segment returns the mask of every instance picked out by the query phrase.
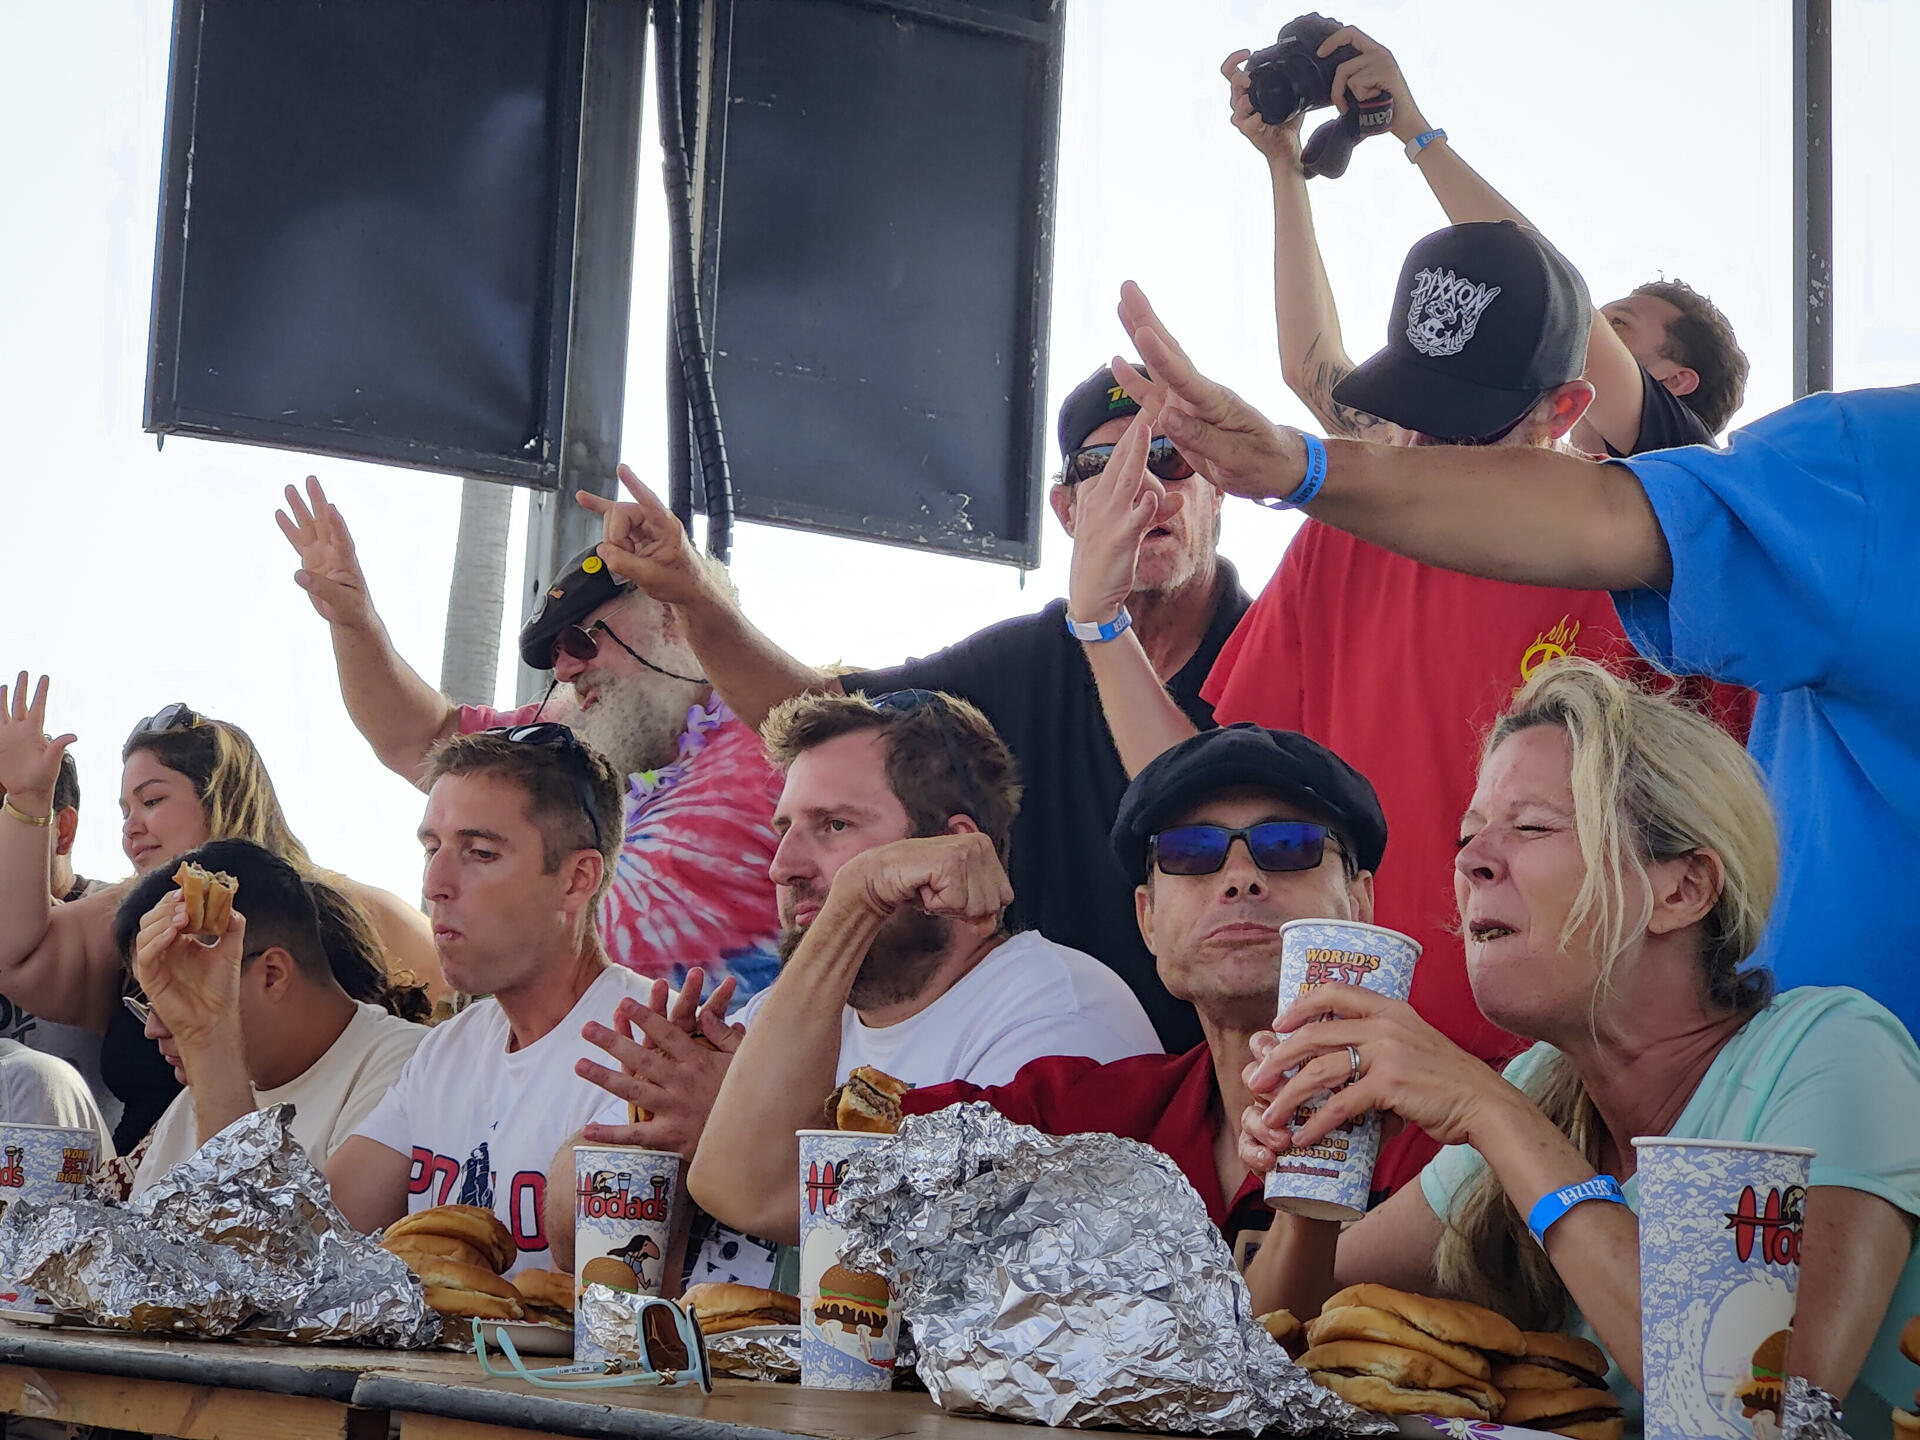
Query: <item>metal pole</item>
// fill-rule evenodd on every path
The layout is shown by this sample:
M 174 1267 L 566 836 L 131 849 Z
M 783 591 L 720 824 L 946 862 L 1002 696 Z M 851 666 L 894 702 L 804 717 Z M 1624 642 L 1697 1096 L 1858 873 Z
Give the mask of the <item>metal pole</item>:
M 557 491 L 535 493 L 530 506 L 525 577 L 518 614 L 526 615 L 545 586 L 568 560 L 599 537 L 600 523 L 572 499 L 577 490 L 614 494 L 624 400 L 648 15 L 647 0 L 588 0 L 569 342 Z M 520 665 L 517 692 L 523 704 L 546 688 L 543 674 Z
M 462 481 L 460 520 L 449 597 L 439 689 L 457 704 L 491 706 L 496 700 L 495 690 L 506 587 L 507 556 L 512 506 L 512 489 L 506 484 L 468 478 Z
M 1832 57 L 1830 0 L 1793 0 L 1793 223 L 1795 311 L 1794 316 L 1794 398 L 1833 388 L 1832 299 Z

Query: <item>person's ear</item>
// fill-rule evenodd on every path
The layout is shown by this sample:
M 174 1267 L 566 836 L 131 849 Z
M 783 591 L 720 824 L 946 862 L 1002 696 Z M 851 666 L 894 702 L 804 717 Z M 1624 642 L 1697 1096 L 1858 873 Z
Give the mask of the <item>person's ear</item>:
M 1683 397 L 1695 392 L 1700 386 L 1700 377 L 1697 371 L 1689 367 L 1677 366 L 1671 374 L 1661 377 L 1656 377 L 1663 386 L 1676 396 Z
M 1648 923 L 1648 932 L 1655 935 L 1676 933 L 1704 920 L 1712 913 L 1726 884 L 1725 866 L 1718 854 L 1708 849 L 1697 849 L 1685 855 L 1648 865 L 1648 879 L 1652 892 L 1652 909 Z
M 1073 487 L 1060 483 L 1054 483 L 1049 492 L 1049 503 L 1064 530 L 1072 538 L 1074 531 L 1074 520 Z
M 1345 882 L 1350 904 L 1352 908 L 1351 919 L 1364 924 L 1373 924 L 1374 904 L 1374 872 L 1364 870 Z
M 252 963 L 257 982 L 266 998 L 278 999 L 288 993 L 298 967 L 294 958 L 286 949 L 275 946 L 262 951 Z
M 957 834 L 982 833 L 981 828 L 972 817 L 964 814 L 957 814 L 950 817 L 947 823 L 945 834 Z
M 570 899 L 580 899 L 584 908 L 590 907 L 605 870 L 605 857 L 597 850 L 575 851 L 569 870 L 566 894 Z
M 1154 916 L 1154 890 L 1150 879 L 1136 887 L 1134 893 L 1136 912 L 1136 922 L 1148 952 L 1158 956 L 1158 950 L 1155 941 Z
M 69 856 L 77 834 L 78 816 L 77 809 L 70 806 L 61 808 L 55 812 L 55 856 Z
M 1560 439 L 1570 432 L 1586 412 L 1594 397 L 1594 387 L 1583 378 L 1558 386 L 1545 400 L 1548 434 L 1554 439 Z

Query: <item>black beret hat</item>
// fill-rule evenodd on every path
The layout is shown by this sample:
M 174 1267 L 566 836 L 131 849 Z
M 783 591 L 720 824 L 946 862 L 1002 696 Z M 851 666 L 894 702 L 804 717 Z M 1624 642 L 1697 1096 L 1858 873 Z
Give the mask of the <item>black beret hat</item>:
M 522 660 L 530 669 L 551 669 L 555 642 L 561 630 L 578 623 L 609 600 L 632 589 L 631 583 L 616 577 L 592 546 L 576 557 L 543 593 L 539 602 L 520 630 L 519 649 Z

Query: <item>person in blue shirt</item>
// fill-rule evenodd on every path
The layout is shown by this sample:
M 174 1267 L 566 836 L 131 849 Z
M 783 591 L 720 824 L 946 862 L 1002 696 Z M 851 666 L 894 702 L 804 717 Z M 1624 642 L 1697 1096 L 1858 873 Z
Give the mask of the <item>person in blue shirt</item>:
M 1597 1340 L 1615 1362 L 1610 1384 L 1631 1413 L 1644 1377 L 1634 1136 L 1661 1136 L 1813 1148 L 1800 1237 L 1799 1290 L 1786 1370 L 1843 1397 L 1849 1434 L 1885 1438 L 1918 1377 L 1896 1349 L 1901 1326 L 1920 1306 L 1920 1262 L 1913 1245 L 1920 1194 L 1920 1048 L 1888 1010 L 1853 988 L 1805 986 L 1776 993 L 1767 972 L 1747 968 L 1775 891 L 1780 851 L 1753 759 L 1706 718 L 1579 659 L 1541 666 L 1492 730 L 1461 834 L 1454 881 L 1474 999 L 1493 1022 L 1536 1042 L 1500 1075 L 1448 1040 L 1405 1004 L 1350 985 L 1315 987 L 1254 1040 L 1239 1155 L 1253 1172 L 1271 1171 L 1278 1151 L 1317 1144 L 1344 1120 L 1378 1110 L 1419 1126 L 1446 1147 L 1410 1185 L 1350 1226 L 1281 1212 L 1246 1274 L 1255 1309 L 1315 1314 L 1334 1290 L 1363 1281 L 1464 1299 L 1501 1311 L 1527 1331 L 1574 1329 Z M 1334 1094 L 1303 1122 L 1297 1108 L 1317 1090 Z M 1604 1176 L 1620 1203 L 1589 1203 Z M 1572 1186 L 1583 1203 L 1541 1205 Z
M 1913 483 L 1913 451 L 1920 442 L 1920 386 L 1813 395 L 1736 432 L 1724 452 L 1693 446 L 1605 464 L 1547 450 L 1404 448 L 1316 439 L 1270 422 L 1232 392 L 1200 375 L 1131 282 L 1122 291 L 1121 316 L 1156 382 L 1120 361 L 1114 372 L 1169 438 L 1219 489 L 1272 504 L 1297 503 L 1316 519 L 1426 563 L 1519 583 L 1611 590 L 1633 643 L 1660 665 L 1758 691 L 1749 748 L 1765 773 L 1781 830 L 1785 865 L 1774 919 L 1757 956 L 1783 985 L 1853 984 L 1885 1005 L 1920 1034 L 1920 912 L 1908 890 L 1920 868 L 1920 587 L 1920 486 Z

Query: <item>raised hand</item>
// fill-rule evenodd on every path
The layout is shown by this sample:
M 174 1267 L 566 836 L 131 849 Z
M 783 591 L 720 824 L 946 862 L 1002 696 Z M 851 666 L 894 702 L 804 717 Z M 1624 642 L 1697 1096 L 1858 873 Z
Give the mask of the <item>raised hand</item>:
M 301 569 L 295 572 L 295 582 L 306 591 L 317 612 L 330 624 L 350 629 L 372 629 L 378 622 L 350 532 L 336 507 L 328 500 L 317 478 L 307 477 L 307 499 L 292 484 L 286 487 L 287 510 L 276 510 L 275 520 L 301 560 Z
M 624 463 L 616 471 L 632 501 L 616 501 L 584 491 L 575 492 L 578 503 L 603 518 L 603 538 L 595 551 L 615 574 L 629 581 L 657 601 L 670 605 L 687 603 L 708 597 L 708 576 L 704 563 L 678 520 Z
M 1073 487 L 1073 548 L 1070 571 L 1069 615 L 1080 623 L 1101 624 L 1113 619 L 1134 587 L 1140 545 L 1147 532 L 1161 521 L 1166 498 L 1165 486 L 1146 469 L 1153 421 L 1151 411 L 1144 409 L 1135 416 L 1113 450 L 1105 470 Z
M 1331 34 L 1318 49 L 1318 56 L 1325 59 L 1341 48 L 1350 46 L 1360 53 L 1338 66 L 1331 83 L 1331 96 L 1336 109 L 1344 114 L 1354 101 L 1365 101 L 1385 92 L 1394 98 L 1393 134 L 1405 143 L 1430 129 L 1410 94 L 1403 74 L 1390 50 L 1356 27 L 1347 26 Z
M 906 839 L 879 846 L 850 860 L 835 876 L 828 896 L 850 886 L 856 899 L 879 916 L 889 916 L 910 904 L 929 915 L 969 922 L 994 921 L 1013 901 L 1013 890 L 990 839 L 977 831 Z
M 183 1050 L 203 1045 L 230 1031 L 237 1035 L 240 979 L 245 949 L 246 919 L 237 909 L 231 913 L 225 933 L 210 947 L 189 934 L 185 901 L 178 889 L 171 890 L 143 916 L 134 944 L 133 969 L 153 1008 Z
M 0 791 L 14 807 L 35 817 L 50 814 L 62 756 L 77 737 L 71 733 L 49 738 L 44 732 L 49 676 L 42 676 L 28 699 L 28 672 L 21 671 L 11 692 L 0 684 Z
M 1307 451 L 1299 432 L 1273 423 L 1235 393 L 1201 374 L 1163 325 L 1138 285 L 1129 280 L 1122 285 L 1119 315 L 1142 359 L 1158 379 L 1149 379 L 1120 356 L 1113 360 L 1114 377 L 1143 408 L 1157 412 L 1159 427 L 1203 476 L 1224 492 L 1256 499 L 1281 498 L 1294 492 L 1306 475 Z
M 589 1022 L 582 1037 L 608 1053 L 612 1067 L 583 1059 L 576 1063 L 576 1073 L 629 1104 L 631 1114 L 647 1116 L 623 1125 L 588 1125 L 583 1138 L 594 1144 L 628 1144 L 673 1151 L 691 1158 L 744 1029 L 728 1024 L 724 1017 L 736 985 L 730 976 L 703 1005 L 699 1000 L 705 973 L 696 966 L 672 999 L 665 981 L 656 982 L 648 1005 L 630 997 L 619 1002 L 610 1026 Z
M 1270 125 L 1256 112 L 1250 97 L 1250 82 L 1243 65 L 1253 52 L 1240 48 L 1224 60 L 1219 70 L 1230 84 L 1231 122 L 1269 162 L 1283 164 L 1298 171 L 1300 163 L 1300 126 L 1303 116 L 1296 116 L 1280 125 Z

